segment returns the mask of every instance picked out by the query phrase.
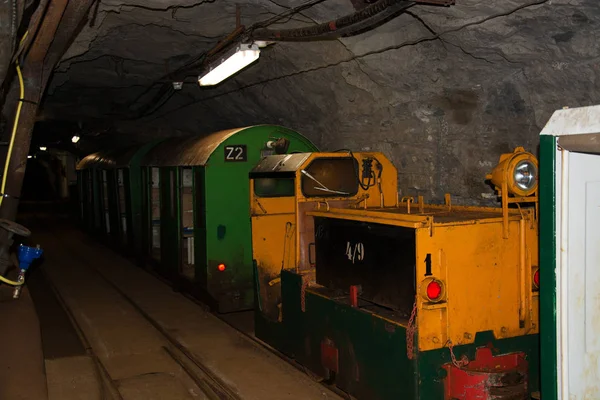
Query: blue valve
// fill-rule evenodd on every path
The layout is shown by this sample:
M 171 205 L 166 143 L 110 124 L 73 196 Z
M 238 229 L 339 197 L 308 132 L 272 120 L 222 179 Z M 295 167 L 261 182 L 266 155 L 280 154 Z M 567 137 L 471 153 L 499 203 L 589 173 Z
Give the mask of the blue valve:
M 25 246 L 21 244 L 19 247 L 17 252 L 19 264 L 19 268 L 22 270 L 27 270 L 30 266 L 33 261 L 41 257 L 43 250 L 39 246 L 35 247 Z

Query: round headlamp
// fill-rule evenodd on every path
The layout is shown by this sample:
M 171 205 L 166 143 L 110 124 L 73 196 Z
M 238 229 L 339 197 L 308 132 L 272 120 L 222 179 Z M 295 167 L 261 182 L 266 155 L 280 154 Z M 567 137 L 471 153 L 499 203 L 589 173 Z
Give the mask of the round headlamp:
M 500 158 L 500 162 L 487 177 L 498 188 L 502 188 L 504 183 L 509 193 L 518 196 L 530 196 L 537 190 L 538 184 L 538 162 L 534 155 L 526 151 L 521 147 L 517 147 L 513 153 L 503 154 Z
M 522 160 L 515 166 L 513 174 L 513 178 L 516 186 L 520 189 L 524 191 L 530 191 L 536 187 L 537 183 L 537 168 L 535 164 L 529 160 Z

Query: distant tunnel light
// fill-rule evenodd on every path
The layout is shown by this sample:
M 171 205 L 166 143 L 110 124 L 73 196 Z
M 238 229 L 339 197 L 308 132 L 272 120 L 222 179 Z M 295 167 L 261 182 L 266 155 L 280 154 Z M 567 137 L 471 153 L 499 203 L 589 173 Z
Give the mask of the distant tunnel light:
M 30 159 L 32 158 L 32 155 L 28 155 L 27 158 Z
M 241 44 L 234 49 L 234 51 L 226 54 L 218 61 L 211 65 L 209 71 L 199 77 L 199 86 L 210 86 L 215 85 L 256 61 L 260 55 L 259 47 L 255 44 Z
M 46 151 L 47 149 L 47 147 L 45 146 L 40 146 L 39 149 L 41 151 Z
M 78 143 L 80 139 L 80 137 L 76 135 L 75 134 L 72 138 L 72 143 Z

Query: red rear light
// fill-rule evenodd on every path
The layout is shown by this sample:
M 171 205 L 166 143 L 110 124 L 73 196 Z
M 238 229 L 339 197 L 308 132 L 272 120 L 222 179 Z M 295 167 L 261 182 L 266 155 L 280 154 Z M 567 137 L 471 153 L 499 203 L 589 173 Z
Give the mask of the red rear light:
M 419 292 L 424 301 L 429 302 L 435 303 L 439 302 L 446 301 L 446 290 L 444 282 L 434 277 L 426 277 L 420 284 Z
M 427 297 L 432 300 L 436 300 L 439 299 L 442 293 L 442 287 L 440 283 L 436 281 L 431 281 L 427 286 Z
M 533 278 L 533 282 L 536 288 L 539 288 L 540 284 L 539 269 L 537 269 L 534 274 Z
M 225 264 L 219 264 L 217 268 L 218 268 L 218 270 L 222 272 L 223 270 L 224 272 L 226 268 Z

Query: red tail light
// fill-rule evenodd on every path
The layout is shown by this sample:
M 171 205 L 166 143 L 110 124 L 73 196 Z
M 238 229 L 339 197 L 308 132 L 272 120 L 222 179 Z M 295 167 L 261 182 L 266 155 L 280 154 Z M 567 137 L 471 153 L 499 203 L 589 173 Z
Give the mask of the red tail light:
M 218 270 L 222 272 L 223 270 L 224 272 L 226 268 L 225 264 L 219 264 L 217 268 Z
M 540 284 L 539 269 L 537 269 L 534 274 L 533 277 L 533 282 L 535 287 L 538 288 L 539 288 Z
M 441 284 L 437 281 L 431 281 L 427 286 L 427 297 L 431 300 L 437 300 L 441 297 L 442 293 L 442 288 Z
M 446 299 L 446 290 L 444 282 L 434 277 L 426 277 L 420 284 L 419 292 L 421 297 L 427 302 L 431 302 L 435 303 L 445 301 Z

